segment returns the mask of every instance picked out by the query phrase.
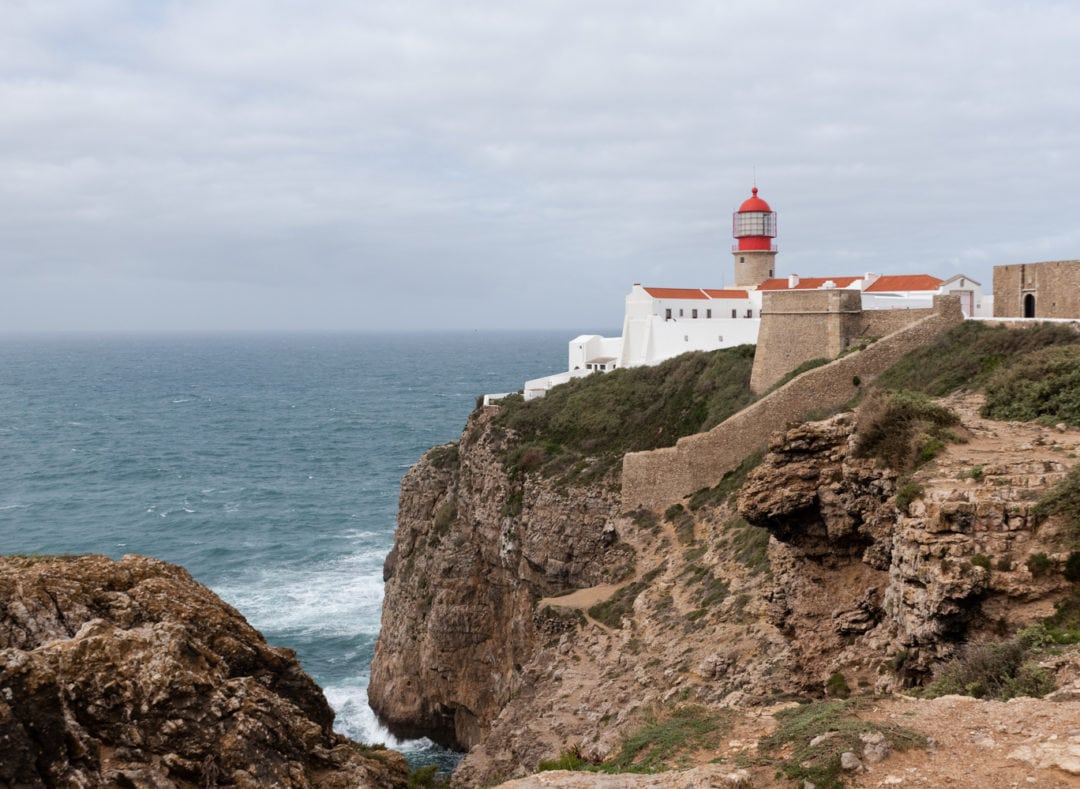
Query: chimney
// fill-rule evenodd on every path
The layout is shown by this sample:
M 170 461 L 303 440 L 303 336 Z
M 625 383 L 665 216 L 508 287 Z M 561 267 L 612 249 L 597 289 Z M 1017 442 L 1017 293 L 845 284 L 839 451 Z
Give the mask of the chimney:
M 797 287 L 799 283 L 799 276 L 793 273 L 789 274 L 788 281 L 788 288 L 793 289 Z

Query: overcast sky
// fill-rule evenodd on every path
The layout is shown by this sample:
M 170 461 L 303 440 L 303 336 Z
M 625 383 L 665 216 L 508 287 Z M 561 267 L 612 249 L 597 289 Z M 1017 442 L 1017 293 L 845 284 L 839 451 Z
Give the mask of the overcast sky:
M 779 272 L 815 276 L 881 272 L 967 273 L 990 287 L 993 264 L 1080 257 L 1080 5 L 1072 2 L 784 2 L 602 1 L 498 2 L 301 0 L 0 0 L 0 331 L 234 329 L 617 328 L 630 284 L 716 287 L 731 283 L 731 213 L 756 183 L 779 216 Z

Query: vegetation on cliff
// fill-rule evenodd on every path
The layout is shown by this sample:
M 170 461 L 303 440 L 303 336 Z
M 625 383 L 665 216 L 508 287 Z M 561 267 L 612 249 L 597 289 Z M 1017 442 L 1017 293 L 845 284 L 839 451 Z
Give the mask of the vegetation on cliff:
M 710 429 L 754 400 L 749 388 L 754 349 L 751 345 L 715 351 L 687 353 L 655 366 L 620 369 L 573 380 L 550 390 L 544 398 L 525 402 L 519 394 L 502 399 L 496 425 L 513 430 L 520 439 L 505 458 L 508 466 L 526 471 L 539 469 L 546 474 L 595 479 L 621 462 L 622 454 L 674 445 L 680 437 Z
M 965 321 L 939 336 L 932 342 L 910 353 L 878 377 L 876 383 L 878 387 L 893 390 L 907 389 L 921 392 L 938 398 L 963 388 L 988 391 L 988 401 L 994 392 L 1007 380 L 994 375 L 1000 371 L 1027 363 L 1027 357 L 1051 347 L 1080 345 L 1080 335 L 1069 325 L 1043 323 L 1019 329 L 988 325 L 977 321 Z M 983 413 L 990 418 L 1020 418 L 996 416 L 992 413 Z

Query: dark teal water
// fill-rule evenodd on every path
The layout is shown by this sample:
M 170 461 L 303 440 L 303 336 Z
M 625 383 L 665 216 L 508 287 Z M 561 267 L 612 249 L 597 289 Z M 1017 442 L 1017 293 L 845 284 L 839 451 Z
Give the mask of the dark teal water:
M 0 553 L 139 553 L 178 563 L 240 610 L 274 644 L 294 648 L 337 712 L 337 730 L 358 740 L 395 743 L 422 759 L 436 751 L 426 742 L 398 744 L 378 726 L 366 702 L 366 688 L 382 602 L 382 562 L 392 543 L 400 478 L 428 447 L 457 438 L 478 394 L 519 389 L 525 379 L 565 369 L 567 343 L 578 331 L 375 335 L 100 336 L 0 337 Z

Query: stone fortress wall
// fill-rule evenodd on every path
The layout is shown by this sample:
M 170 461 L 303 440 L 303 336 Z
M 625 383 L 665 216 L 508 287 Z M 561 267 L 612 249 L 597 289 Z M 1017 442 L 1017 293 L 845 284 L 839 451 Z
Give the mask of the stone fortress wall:
M 1020 317 L 1055 318 L 1075 318 L 1080 315 L 1080 260 L 1001 265 L 995 266 L 993 276 L 994 316 L 999 318 Z M 1025 306 L 1031 307 L 1031 315 L 1025 311 Z
M 802 363 L 819 358 L 834 359 L 844 351 L 862 341 L 885 337 L 934 313 L 933 309 L 862 310 L 860 291 L 836 289 L 828 290 L 766 292 L 763 296 L 760 327 L 750 387 L 755 394 L 761 394 Z
M 622 477 L 622 509 L 645 507 L 658 511 L 702 488 L 714 486 L 746 457 L 765 445 L 772 433 L 803 417 L 810 409 L 833 409 L 849 401 L 863 385 L 908 353 L 964 320 L 959 296 L 937 296 L 932 310 L 901 311 L 912 321 L 861 350 L 804 373 L 707 432 L 684 437 L 673 447 L 624 455 Z M 882 331 L 901 318 L 863 320 L 849 311 L 841 291 L 819 291 L 793 295 L 815 298 L 782 303 L 785 308 L 803 306 L 803 312 L 776 318 L 773 338 L 763 335 L 759 339 L 758 354 L 765 348 L 790 344 L 802 350 L 774 362 L 766 356 L 769 375 L 801 354 L 811 354 L 783 370 L 778 378 L 808 359 L 824 357 L 842 335 L 855 336 L 865 328 L 867 337 L 874 328 Z

